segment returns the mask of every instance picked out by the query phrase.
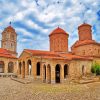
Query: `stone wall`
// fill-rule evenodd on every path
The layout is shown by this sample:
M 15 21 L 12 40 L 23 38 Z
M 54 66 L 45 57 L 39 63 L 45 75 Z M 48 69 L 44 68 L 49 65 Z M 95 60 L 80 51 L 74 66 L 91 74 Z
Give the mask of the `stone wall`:
M 8 73 L 8 66 L 9 62 L 13 62 L 14 66 L 14 68 L 13 73 L 17 74 L 17 65 L 18 67 L 17 59 L 13 59 L 9 58 L 0 57 L 0 61 L 3 61 L 4 63 L 4 73 Z
M 72 78 L 80 78 L 80 77 L 84 75 L 82 74 L 86 75 L 87 74 L 91 74 L 92 61 L 84 61 L 78 60 L 74 60 L 72 61 L 71 62 L 69 68 L 69 77 Z M 84 66 L 84 69 L 81 68 Z M 83 70 L 83 71 L 82 72 L 82 70 Z
M 50 36 L 50 51 L 61 52 L 68 52 L 68 35 L 66 34 L 61 33 L 57 34 L 54 34 Z
M 79 40 L 81 41 L 84 40 L 92 40 L 92 34 L 91 25 L 87 24 L 82 24 L 82 25 L 78 27 Z
M 95 56 L 100 57 L 100 46 L 99 45 L 91 44 L 87 45 L 89 44 L 80 46 L 77 47 L 72 49 L 72 52 L 77 55 L 84 56 Z

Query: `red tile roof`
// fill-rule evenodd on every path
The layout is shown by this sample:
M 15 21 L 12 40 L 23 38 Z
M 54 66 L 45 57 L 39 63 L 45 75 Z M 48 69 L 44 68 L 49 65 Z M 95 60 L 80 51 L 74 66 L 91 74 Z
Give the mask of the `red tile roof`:
M 54 52 L 47 51 L 35 50 L 24 49 L 24 51 L 25 51 L 32 54 L 32 55 L 37 56 L 50 56 L 59 57 L 58 53 Z
M 78 25 L 78 29 L 83 26 L 90 26 L 90 27 L 92 26 L 86 23 L 84 23 L 82 24 L 79 26 Z
M 56 34 L 62 33 L 67 35 L 69 34 L 65 32 L 62 28 L 58 27 L 59 28 L 54 29 L 50 34 L 49 36 L 55 34 Z
M 0 49 L 0 57 L 11 58 L 18 58 L 14 56 L 7 50 L 2 48 L 0 48 Z
M 72 60 L 92 60 L 92 57 L 88 57 L 80 56 L 69 53 L 65 54 L 64 52 L 64 54 L 60 54 L 60 56 L 64 57 L 69 58 Z
M 100 45 L 100 43 L 98 43 L 94 40 L 84 40 L 82 41 L 76 41 L 74 45 L 71 47 L 77 47 L 82 45 L 95 44 Z
M 5 31 L 9 31 L 16 34 L 17 35 L 14 28 L 11 26 L 7 26 L 9 27 L 6 27 L 2 33 L 7 32 Z
M 6 27 L 8 28 L 4 28 L 7 30 L 7 29 L 16 30 L 11 26 Z
M 42 58 L 53 59 L 66 60 L 71 60 L 75 59 L 76 61 L 76 59 L 79 60 L 77 59 L 82 60 L 92 60 L 92 58 L 90 57 L 86 57 L 74 55 L 70 53 L 60 53 L 48 51 L 32 50 L 26 49 L 24 51 L 29 53 L 33 55 L 34 56 L 40 56 Z

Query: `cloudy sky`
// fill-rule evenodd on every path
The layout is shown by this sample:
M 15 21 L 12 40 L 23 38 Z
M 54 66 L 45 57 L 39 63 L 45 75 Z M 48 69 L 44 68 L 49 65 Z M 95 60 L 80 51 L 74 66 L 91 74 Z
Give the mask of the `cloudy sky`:
M 9 26 L 9 23 L 11 20 L 12 24 L 12 25 L 15 29 L 18 35 L 18 39 L 17 37 L 18 42 L 17 47 L 17 51 L 19 54 L 21 53 L 23 49 L 28 48 L 28 49 L 32 49 L 49 50 L 49 39 L 48 35 L 58 26 L 64 29 L 69 35 L 69 49 L 73 43 L 78 39 L 77 27 L 84 22 L 85 22 L 92 25 L 94 27 L 92 28 L 93 34 L 93 39 L 94 39 L 99 42 L 100 42 L 100 0 L 0 0 L 0 34 L 4 29 L 5 27 Z M 0 41 L 1 39 L 1 33 L 0 35 Z

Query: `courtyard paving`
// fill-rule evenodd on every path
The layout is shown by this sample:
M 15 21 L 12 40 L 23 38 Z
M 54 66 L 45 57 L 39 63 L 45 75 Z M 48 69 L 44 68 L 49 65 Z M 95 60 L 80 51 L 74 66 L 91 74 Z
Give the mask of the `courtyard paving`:
M 10 79 L 11 78 L 0 78 L 0 100 L 100 100 L 100 82 L 91 83 L 87 84 L 68 84 L 70 83 L 58 84 L 54 85 L 42 83 L 40 82 L 35 82 L 28 84 L 23 84 Z

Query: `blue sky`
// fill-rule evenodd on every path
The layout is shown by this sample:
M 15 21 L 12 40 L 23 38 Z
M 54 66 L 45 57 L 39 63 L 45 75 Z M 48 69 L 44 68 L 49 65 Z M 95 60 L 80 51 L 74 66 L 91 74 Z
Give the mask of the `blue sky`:
M 9 23 L 11 20 L 12 24 L 12 25 L 15 29 L 18 35 L 17 41 L 18 40 L 17 48 L 17 52 L 20 54 L 25 48 L 30 49 L 49 50 L 49 39 L 48 35 L 57 27 L 59 26 L 65 30 L 69 35 L 69 49 L 73 43 L 78 39 L 77 27 L 85 21 L 87 23 L 92 25 L 94 27 L 92 28 L 93 34 L 93 39 L 94 39 L 99 42 L 100 42 L 100 0 L 0 0 L 0 34 L 4 29 L 5 27 L 9 26 Z M 0 35 L 0 40 L 1 38 L 1 33 Z

